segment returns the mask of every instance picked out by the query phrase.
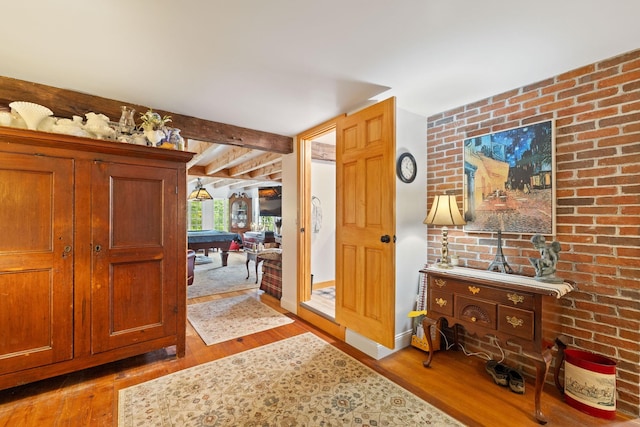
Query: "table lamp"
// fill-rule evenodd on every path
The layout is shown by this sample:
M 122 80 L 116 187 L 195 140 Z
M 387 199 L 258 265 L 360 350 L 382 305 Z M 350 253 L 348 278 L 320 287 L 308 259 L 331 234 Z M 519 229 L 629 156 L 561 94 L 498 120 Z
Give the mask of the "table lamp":
M 430 210 L 424 222 L 425 224 L 442 226 L 442 243 L 440 263 L 436 264 L 440 268 L 453 268 L 448 259 L 448 226 L 453 225 L 462 225 L 466 223 L 459 211 L 458 206 L 454 195 L 443 194 L 445 195 L 436 195 Z

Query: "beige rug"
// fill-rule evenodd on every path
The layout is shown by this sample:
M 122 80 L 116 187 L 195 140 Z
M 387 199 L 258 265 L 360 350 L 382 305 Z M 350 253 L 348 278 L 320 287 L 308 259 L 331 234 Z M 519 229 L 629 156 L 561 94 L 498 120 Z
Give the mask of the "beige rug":
M 462 426 L 459 422 L 311 333 L 300 335 L 178 372 L 128 388 L 120 390 L 118 402 L 118 423 L 120 427 L 143 426 L 383 426 Z
M 256 284 L 255 269 L 255 265 L 251 261 L 249 268 L 251 273 L 249 279 L 246 279 L 247 275 L 246 264 L 246 255 L 242 252 L 229 252 L 227 266 L 222 267 L 221 258 L 219 252 L 210 252 L 208 259 L 210 262 L 203 264 L 196 265 L 194 272 L 194 283 L 187 287 L 187 298 L 189 299 L 211 295 L 256 288 L 260 285 Z M 204 259 L 204 254 L 199 256 Z
M 219 299 L 187 306 L 187 316 L 189 321 L 206 344 L 210 345 L 248 335 L 287 324 L 292 323 L 292 319 L 280 313 L 264 304 L 257 299 L 257 294 L 247 294 L 235 297 Z

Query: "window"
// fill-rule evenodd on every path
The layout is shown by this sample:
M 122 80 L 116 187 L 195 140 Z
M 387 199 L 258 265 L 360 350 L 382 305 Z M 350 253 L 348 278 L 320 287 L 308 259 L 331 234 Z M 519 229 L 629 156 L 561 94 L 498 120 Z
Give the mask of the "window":
M 213 199 L 215 200 L 197 201 L 187 201 L 187 221 L 189 230 L 206 230 L 213 229 L 223 231 L 228 231 L 228 199 Z

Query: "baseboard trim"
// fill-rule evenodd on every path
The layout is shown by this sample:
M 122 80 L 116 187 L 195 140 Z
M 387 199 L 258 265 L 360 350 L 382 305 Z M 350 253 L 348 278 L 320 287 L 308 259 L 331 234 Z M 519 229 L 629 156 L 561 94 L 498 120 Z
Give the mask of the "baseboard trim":
M 373 358 L 379 360 L 401 349 L 409 346 L 411 342 L 412 331 L 410 330 L 400 333 L 394 339 L 395 349 L 390 349 L 370 339 L 351 330 L 346 329 L 345 342 L 363 352 Z

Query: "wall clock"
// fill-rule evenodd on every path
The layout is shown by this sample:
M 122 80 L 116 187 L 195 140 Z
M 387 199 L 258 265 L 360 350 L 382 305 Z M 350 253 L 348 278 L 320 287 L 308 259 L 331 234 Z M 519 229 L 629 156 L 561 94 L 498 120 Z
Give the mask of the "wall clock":
M 396 167 L 396 172 L 401 181 L 408 183 L 413 182 L 416 177 L 417 173 L 417 166 L 416 161 L 413 155 L 408 152 L 404 152 L 398 157 Z

